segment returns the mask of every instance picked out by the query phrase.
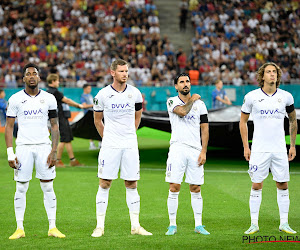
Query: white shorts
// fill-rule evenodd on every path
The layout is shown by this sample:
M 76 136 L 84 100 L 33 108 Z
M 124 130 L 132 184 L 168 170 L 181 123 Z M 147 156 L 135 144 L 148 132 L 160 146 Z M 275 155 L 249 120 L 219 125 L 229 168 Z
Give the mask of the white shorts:
M 181 184 L 183 180 L 184 172 L 186 176 L 185 182 L 193 185 L 200 185 L 204 184 L 204 170 L 203 165 L 198 166 L 198 158 L 201 151 L 197 149 L 188 146 L 172 144 L 170 147 L 168 155 L 166 173 L 165 181 L 171 183 Z
M 56 174 L 55 167 L 50 168 L 47 164 L 47 159 L 50 153 L 52 148 L 50 144 L 42 144 L 38 145 L 22 145 L 16 147 L 16 156 L 18 160 L 19 164 L 19 169 L 14 170 L 14 181 L 25 182 L 30 181 L 32 178 L 33 167 L 35 164 L 36 172 L 36 178 L 43 180 L 50 180 L 55 178 Z
M 98 177 L 102 179 L 113 180 L 118 178 L 118 173 L 120 169 L 120 178 L 129 181 L 135 181 L 140 179 L 140 170 L 139 153 L 138 148 L 122 149 L 109 148 L 101 147 L 98 158 Z
M 252 182 L 255 183 L 260 183 L 268 177 L 269 173 L 269 168 L 273 176 L 273 180 L 279 182 L 288 182 L 290 179 L 289 170 L 289 166 L 288 157 L 286 152 L 266 152 L 262 153 L 258 152 L 251 152 L 249 164 L 249 168 L 248 172 Z

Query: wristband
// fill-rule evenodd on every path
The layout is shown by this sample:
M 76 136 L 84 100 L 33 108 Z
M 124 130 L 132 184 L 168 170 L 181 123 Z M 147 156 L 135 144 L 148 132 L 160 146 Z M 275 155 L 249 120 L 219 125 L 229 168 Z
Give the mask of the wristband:
M 8 161 L 14 161 L 16 157 L 13 150 L 13 147 L 8 147 L 7 149 Z

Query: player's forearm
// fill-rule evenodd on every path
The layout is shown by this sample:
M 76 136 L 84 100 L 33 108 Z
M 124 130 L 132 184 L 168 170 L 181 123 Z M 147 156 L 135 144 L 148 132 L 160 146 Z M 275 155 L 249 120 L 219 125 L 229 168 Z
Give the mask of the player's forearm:
M 52 122 L 51 125 L 51 133 L 52 145 L 52 149 L 53 153 L 54 151 L 56 152 L 57 150 L 59 138 L 59 128 L 56 121 L 56 124 L 54 120 L 52 125 Z M 57 122 L 57 119 L 58 118 L 52 118 L 55 119 L 56 119 Z
M 13 135 L 14 123 L 15 119 L 13 118 L 7 118 L 5 129 L 5 140 L 7 148 L 12 147 L 13 145 Z
M 12 147 L 13 145 L 13 128 L 7 127 L 6 125 L 5 132 L 5 140 L 7 148 Z
M 102 139 L 103 137 L 104 125 L 102 121 L 98 122 L 99 121 L 95 122 L 95 126 L 98 132 Z
M 243 145 L 244 148 L 249 148 L 248 137 L 248 130 L 247 123 L 240 121 L 240 132 Z
M 294 111 L 289 114 L 289 125 L 290 141 L 290 145 L 291 147 L 295 147 L 297 132 L 297 125 L 296 112 Z
M 201 124 L 201 137 L 202 151 L 200 152 L 206 153 L 207 151 L 208 144 L 209 138 L 209 128 L 208 123 L 204 123 L 206 124 Z
M 181 106 L 177 106 L 174 111 L 176 114 L 182 117 L 186 116 L 190 111 L 193 105 L 194 101 L 192 98 L 186 103 L 186 104 Z
M 142 119 L 135 119 L 135 126 L 136 130 L 137 130 L 140 124 L 141 120 Z

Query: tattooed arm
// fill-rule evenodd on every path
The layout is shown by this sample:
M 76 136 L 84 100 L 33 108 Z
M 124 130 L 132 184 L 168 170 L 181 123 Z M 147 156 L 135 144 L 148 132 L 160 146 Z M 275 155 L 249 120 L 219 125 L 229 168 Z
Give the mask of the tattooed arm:
M 47 163 L 50 169 L 52 167 L 55 165 L 57 158 L 56 158 L 58 142 L 59 138 L 59 133 L 58 118 L 56 117 L 54 118 L 50 118 L 51 130 L 52 145 L 52 149 L 49 155 L 47 161 Z
M 173 112 L 181 117 L 183 117 L 187 115 L 190 111 L 192 107 L 194 102 L 199 99 L 201 98 L 201 96 L 197 94 L 193 94 L 192 96 L 186 104 L 181 106 L 176 106 L 173 111 Z
M 289 161 L 291 161 L 295 158 L 296 154 L 296 150 L 295 145 L 297 133 L 297 124 L 296 111 L 294 110 L 290 113 L 288 113 L 289 121 L 289 126 L 290 138 L 290 142 L 289 157 Z

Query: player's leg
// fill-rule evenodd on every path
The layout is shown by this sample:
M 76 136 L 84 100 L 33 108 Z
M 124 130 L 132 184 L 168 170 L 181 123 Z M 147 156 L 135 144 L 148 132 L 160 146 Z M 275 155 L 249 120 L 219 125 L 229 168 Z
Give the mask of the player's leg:
M 117 149 L 101 148 L 98 158 L 98 170 L 99 186 L 98 191 L 96 197 L 96 211 L 97 225 L 91 236 L 94 237 L 101 237 L 104 233 L 105 220 L 106 212 L 108 204 L 109 192 L 112 180 L 113 180 L 118 178 L 118 174 L 121 156 L 121 150 Z
M 168 199 L 167 198 L 167 203 L 169 218 L 169 224 L 168 231 L 164 234 L 169 235 L 173 235 L 177 233 L 177 225 L 176 221 L 178 206 L 178 198 L 181 186 L 181 184 L 174 183 L 170 183 Z
M 33 155 L 31 151 L 31 146 L 16 146 L 16 156 L 18 160 L 19 164 L 18 165 L 18 169 L 14 169 L 14 179 L 16 182 L 16 190 L 14 198 L 14 203 L 15 213 L 17 225 L 17 229 L 14 234 L 9 237 L 9 239 L 17 239 L 23 237 L 25 237 L 25 233 L 23 225 L 24 217 L 26 206 L 26 193 L 28 189 L 29 185 L 29 181 L 30 181 L 32 177 L 33 165 Z
M 185 182 L 190 183 L 191 203 L 194 214 L 195 226 L 195 233 L 204 234 L 202 235 L 207 235 L 211 234 L 203 227 L 205 227 L 202 223 L 203 201 L 201 194 L 201 187 L 204 183 L 204 169 L 203 165 L 199 166 L 198 163 L 198 159 L 200 152 L 200 151 L 195 149 L 191 149 L 187 151 L 188 157 L 188 165 L 186 171 L 186 178 Z
M 169 218 L 170 223 L 166 235 L 173 235 L 177 233 L 177 226 L 176 221 L 178 206 L 178 200 L 182 180 L 186 169 L 187 161 L 185 154 L 184 148 L 173 144 L 170 147 L 168 155 L 166 170 L 166 174 L 165 181 L 170 183 L 169 193 L 167 202 Z
M 287 155 L 284 151 L 284 153 L 277 153 L 272 155 L 272 163 L 271 170 L 273 177 L 273 178 L 276 182 L 277 190 L 277 201 L 279 209 L 280 219 L 280 223 L 279 230 L 288 233 L 292 234 L 296 234 L 297 232 L 290 228 L 288 221 L 288 217 L 290 202 L 289 196 L 288 181 L 290 180 L 289 171 L 289 164 Z
M 44 205 L 47 215 L 49 223 L 49 227 L 48 236 L 52 236 L 64 239 L 65 235 L 60 232 L 56 227 L 56 214 L 57 204 L 56 197 L 53 186 L 53 180 L 56 176 L 55 166 L 50 168 L 47 163 L 47 159 L 51 151 L 51 145 L 36 145 L 35 147 L 34 154 L 36 170 L 36 178 L 40 179 L 40 185 L 44 195 Z
M 122 155 L 121 161 L 121 165 L 120 178 L 125 180 L 126 194 L 126 200 L 129 211 L 131 224 L 131 234 L 152 235 L 152 233 L 148 232 L 144 228 L 140 226 L 139 220 L 140 206 L 140 197 L 137 190 L 137 182 L 140 178 L 140 173 L 139 154 L 137 146 L 136 148 L 124 149 Z
M 266 179 L 268 175 L 271 162 L 271 157 L 270 153 L 260 153 L 252 152 L 249 163 L 249 168 L 248 172 L 252 182 L 252 187 L 250 193 L 249 204 L 251 219 L 251 224 L 248 230 L 243 233 L 248 234 L 253 234 L 259 231 L 258 223 L 260 207 L 262 199 L 262 191 L 263 183 L 264 179 Z

